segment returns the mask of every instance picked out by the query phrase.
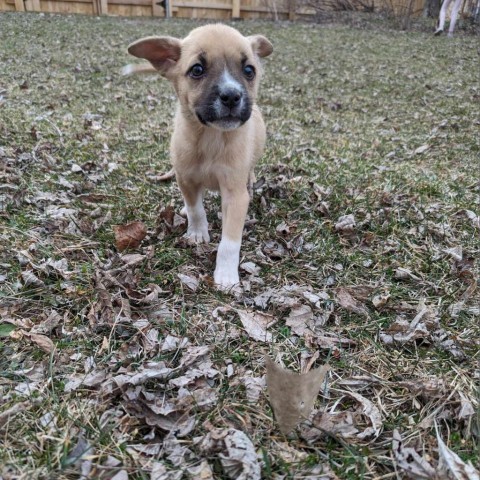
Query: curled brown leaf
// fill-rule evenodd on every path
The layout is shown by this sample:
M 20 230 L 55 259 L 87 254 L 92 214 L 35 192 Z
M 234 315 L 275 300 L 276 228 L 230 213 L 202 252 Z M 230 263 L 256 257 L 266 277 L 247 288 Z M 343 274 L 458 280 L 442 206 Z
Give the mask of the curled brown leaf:
M 129 248 L 137 248 L 146 235 L 146 229 L 145 225 L 141 222 L 136 221 L 125 225 L 118 225 L 114 226 L 115 237 L 116 247 L 119 251 L 123 251 Z

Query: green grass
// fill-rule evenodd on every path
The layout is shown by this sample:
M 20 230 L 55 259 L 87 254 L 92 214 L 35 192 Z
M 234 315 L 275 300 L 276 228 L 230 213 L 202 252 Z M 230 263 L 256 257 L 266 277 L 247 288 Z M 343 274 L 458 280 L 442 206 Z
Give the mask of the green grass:
M 182 203 L 176 183 L 159 183 L 153 178 L 169 169 L 168 149 L 175 99 L 169 83 L 157 77 L 121 78 L 118 70 L 131 60 L 124 49 L 133 39 L 154 34 L 183 36 L 199 22 L 191 21 L 21 14 L 0 14 L 0 413 L 21 403 L 22 408 L 0 424 L 0 476 L 4 479 L 79 479 L 80 465 L 70 455 L 80 437 L 92 446 L 90 478 L 109 479 L 123 468 L 131 479 L 149 478 L 155 460 L 176 469 L 163 451 L 155 456 L 141 454 L 131 446 L 163 442 L 168 431 L 148 425 L 138 403 L 128 400 L 134 389 L 109 388 L 111 377 L 141 371 L 151 360 L 175 369 L 186 355 L 182 349 L 165 352 L 160 348 L 167 335 L 186 337 L 192 346 L 210 345 L 209 359 L 221 375 L 189 385 L 190 394 L 205 386 L 216 388 L 218 400 L 206 407 L 192 406 L 197 426 L 180 441 L 193 452 L 188 467 L 206 459 L 218 478 L 226 478 L 217 452 L 203 451 L 195 440 L 214 428 L 235 428 L 247 432 L 262 460 L 262 478 L 302 478 L 321 464 L 342 479 L 394 478 L 398 471 L 390 445 L 394 428 L 436 466 L 438 459 L 434 420 L 449 447 L 474 466 L 480 463 L 478 414 L 459 415 L 466 401 L 478 412 L 478 362 L 480 333 L 473 286 L 478 280 L 479 229 L 465 216 L 465 209 L 479 214 L 478 177 L 480 144 L 479 127 L 478 37 L 462 31 L 452 40 L 421 31 L 400 32 L 374 17 L 348 17 L 350 23 L 304 24 L 245 22 L 235 24 L 244 34 L 263 33 L 274 43 L 274 54 L 266 60 L 259 100 L 269 132 L 266 150 L 255 174 L 266 180 L 251 202 L 241 258 L 259 265 L 259 276 L 249 279 L 251 288 L 238 298 L 218 292 L 211 287 L 215 249 L 200 252 L 179 242 L 182 231 L 169 231 L 158 215 L 169 204 L 179 213 Z M 317 401 L 317 409 L 354 410 L 359 406 L 341 392 L 357 391 L 380 409 L 384 429 L 371 441 L 324 434 L 310 444 L 302 437 L 303 427 L 286 439 L 279 432 L 265 393 L 252 405 L 248 403 L 245 378 L 265 375 L 264 356 L 281 354 L 284 364 L 297 371 L 318 350 L 315 367 L 329 360 L 333 368 L 327 392 Z M 252 340 L 243 329 L 234 309 L 261 311 L 254 298 L 270 289 L 278 292 L 294 284 L 325 294 L 313 314 L 328 317 L 312 337 L 297 337 L 287 322 L 291 307 L 277 298 L 265 308 L 277 321 L 269 330 L 274 337 L 271 345 Z M 462 360 L 434 341 L 387 345 L 379 337 L 400 314 L 411 321 L 421 300 L 438 315 L 441 329 L 466 353 Z M 124 270 L 115 248 L 113 225 L 144 221 L 149 235 L 135 252 L 146 256 L 140 265 Z M 54 310 L 61 318 L 49 335 L 57 348 L 51 357 L 29 337 Z M 369 318 L 343 309 L 336 298 L 337 287 L 346 287 L 369 310 Z M 178 388 L 153 379 L 140 388 L 154 397 L 177 401 Z M 64 389 L 73 376 L 83 377 L 93 370 L 106 372 L 105 381 L 68 392 Z M 207 194 L 206 203 L 213 245 L 219 240 L 218 197 Z M 330 335 L 355 342 L 332 351 L 315 343 L 316 335 Z M 357 226 L 350 236 L 334 229 L 340 216 L 353 213 Z M 178 273 L 197 276 L 201 283 L 196 293 L 181 284 Z M 265 255 L 265 243 L 274 240 L 285 249 L 278 259 Z M 67 274 L 42 267 L 48 259 L 67 261 Z M 358 388 L 342 381 L 367 375 L 376 380 Z M 420 388 L 433 379 L 447 387 L 423 394 Z M 444 250 L 462 246 L 463 260 L 457 263 Z M 24 273 L 31 271 L 42 281 L 42 285 L 25 285 Z M 376 308 L 372 302 L 375 294 L 389 295 L 386 305 Z M 465 299 L 464 309 L 453 317 L 449 307 Z M 409 269 L 416 278 L 397 278 L 397 268 Z M 288 297 L 303 305 L 310 303 L 298 292 Z M 40 421 L 48 412 L 56 422 L 51 428 Z M 291 230 L 284 236 L 275 229 L 283 221 Z M 401 381 L 420 387 L 413 394 Z M 156 300 L 145 300 L 157 285 Z M 109 455 L 120 463 L 108 468 Z M 146 337 L 158 334 L 151 347 Z M 72 209 L 62 217 L 58 208 Z M 369 426 L 363 416 L 358 428 Z

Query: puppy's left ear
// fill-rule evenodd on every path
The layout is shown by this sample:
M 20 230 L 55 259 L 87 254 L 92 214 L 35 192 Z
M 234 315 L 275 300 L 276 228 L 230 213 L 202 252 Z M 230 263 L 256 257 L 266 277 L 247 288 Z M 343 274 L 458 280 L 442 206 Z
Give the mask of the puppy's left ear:
M 247 37 L 251 44 L 253 51 L 260 57 L 266 57 L 270 55 L 273 51 L 273 47 L 269 40 L 265 37 L 261 35 L 255 35 Z

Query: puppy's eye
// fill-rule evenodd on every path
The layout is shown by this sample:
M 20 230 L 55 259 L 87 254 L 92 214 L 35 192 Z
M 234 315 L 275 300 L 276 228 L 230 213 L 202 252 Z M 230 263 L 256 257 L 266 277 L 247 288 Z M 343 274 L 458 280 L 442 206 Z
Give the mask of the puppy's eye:
M 190 69 L 189 74 L 192 78 L 199 78 L 203 76 L 205 72 L 205 68 L 200 64 L 196 64 Z
M 247 79 L 253 79 L 255 75 L 255 69 L 254 67 L 250 65 L 246 65 L 243 69 L 243 72 Z

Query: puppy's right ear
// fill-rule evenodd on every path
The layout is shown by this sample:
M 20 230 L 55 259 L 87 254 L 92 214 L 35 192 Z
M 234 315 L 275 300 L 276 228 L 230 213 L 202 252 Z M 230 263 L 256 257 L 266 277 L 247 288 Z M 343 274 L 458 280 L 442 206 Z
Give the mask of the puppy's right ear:
M 171 37 L 146 37 L 133 43 L 128 47 L 128 51 L 131 55 L 148 60 L 161 74 L 167 76 L 170 69 L 175 66 L 180 57 L 181 51 L 181 40 Z

